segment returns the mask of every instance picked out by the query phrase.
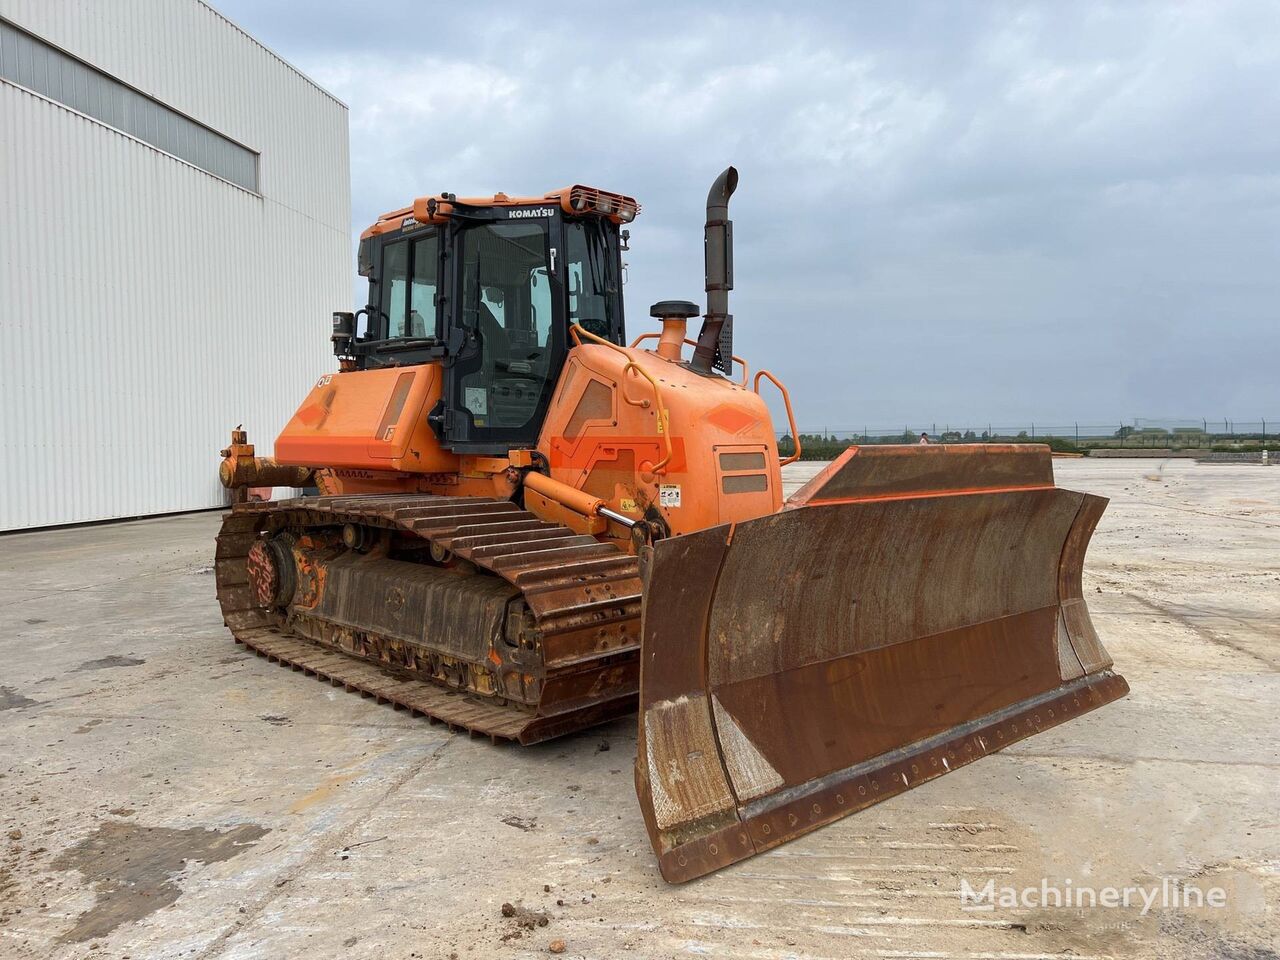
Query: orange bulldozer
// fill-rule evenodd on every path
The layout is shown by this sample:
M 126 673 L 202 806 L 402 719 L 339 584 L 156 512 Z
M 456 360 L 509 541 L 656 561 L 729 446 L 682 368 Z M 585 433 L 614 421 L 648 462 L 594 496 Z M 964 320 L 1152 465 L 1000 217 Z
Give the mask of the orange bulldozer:
M 1055 487 L 1048 447 L 1033 445 L 853 446 L 787 500 L 780 468 L 800 455 L 791 403 L 777 378 L 734 357 L 728 295 L 733 286 L 730 202 L 738 174 L 730 167 L 711 186 L 705 226 L 706 309 L 696 341 L 685 337 L 697 304 L 664 300 L 650 309 L 662 326 L 627 343 L 623 320 L 621 255 L 640 206 L 631 197 L 579 185 L 532 197 L 425 197 L 379 218 L 360 240 L 359 271 L 370 282 L 367 308 L 332 315 L 337 371 L 323 375 L 276 440 L 273 458 L 259 457 L 239 430 L 224 455 L 220 476 L 229 488 L 315 485 L 315 496 L 233 505 L 217 539 L 216 578 L 224 619 L 238 642 L 274 660 L 471 733 L 529 745 L 638 711 L 637 796 L 664 878 L 682 882 L 743 859 L 1120 697 L 1128 691 L 1092 626 L 1081 588 L 1082 557 L 1107 501 Z M 761 387 L 766 380 L 782 392 L 795 453 L 783 461 Z

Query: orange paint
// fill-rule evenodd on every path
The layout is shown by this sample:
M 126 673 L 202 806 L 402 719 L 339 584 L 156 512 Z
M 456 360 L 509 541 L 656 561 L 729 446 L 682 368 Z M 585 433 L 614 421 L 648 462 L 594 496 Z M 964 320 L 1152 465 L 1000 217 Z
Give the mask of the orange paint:
M 636 453 L 638 463 L 643 458 L 655 463 L 664 452 L 661 443 L 653 437 L 629 436 L 603 437 L 583 436 L 575 439 L 560 437 L 551 440 L 548 458 L 553 469 L 588 471 L 598 464 L 617 460 L 620 452 L 630 450 Z M 683 437 L 671 437 L 672 456 L 666 471 L 669 475 L 686 472 L 685 442 Z
M 640 204 L 632 197 L 583 185 L 575 185 L 555 190 L 541 196 L 509 196 L 502 192 L 491 196 L 458 198 L 456 204 L 488 207 L 545 206 L 549 203 L 559 206 L 565 214 L 577 216 L 599 216 L 619 224 L 631 222 L 640 211 Z M 375 223 L 362 232 L 361 239 L 403 230 L 406 225 L 438 223 L 446 222 L 453 214 L 455 204 L 438 194 L 415 199 L 412 205 L 382 214 Z M 607 212 L 599 208 L 602 200 L 608 207 Z
M 746 363 L 735 356 L 743 371 L 743 382 L 695 373 L 680 357 L 686 340 L 682 324 L 670 323 L 661 353 L 617 346 L 573 324 L 568 331 L 573 342 L 534 450 L 516 449 L 494 456 L 457 455 L 442 447 L 426 418 L 441 399 L 444 372 L 440 362 L 362 370 L 344 369 L 321 378 L 279 436 L 274 450 L 279 464 L 321 469 L 321 482 L 328 495 L 418 493 L 508 499 L 531 470 L 548 469 L 555 496 L 524 479 L 525 508 L 544 519 L 576 524 L 601 537 L 609 532 L 602 520 L 562 517 L 567 503 L 601 503 L 617 513 L 634 517 L 657 510 L 672 534 L 689 533 L 725 522 L 737 522 L 776 512 L 782 504 L 780 467 L 773 427 L 766 405 L 746 383 Z M 633 198 L 577 184 L 537 196 L 496 195 L 455 201 L 492 207 L 557 205 L 565 214 L 629 222 L 640 207 Z M 454 202 L 436 194 L 384 214 L 361 235 L 365 238 L 412 231 L 417 225 L 446 222 L 455 212 Z
M 643 350 L 588 342 L 573 349 L 537 446 L 549 460 L 552 478 L 580 489 L 594 473 L 629 450 L 636 459 L 630 498 L 638 504 L 655 504 L 675 534 L 689 533 L 721 523 L 753 519 L 781 508 L 781 475 L 771 420 L 763 400 L 748 388 L 719 376 L 701 376 L 680 363 Z M 723 493 L 719 456 L 723 452 L 740 452 L 745 446 L 759 451 L 767 486 L 761 494 Z M 637 383 L 640 376 L 657 387 L 657 395 L 648 407 L 625 402 L 627 396 L 637 400 L 644 394 Z M 607 417 L 578 417 L 574 415 L 592 403 L 588 390 L 598 398 L 606 388 L 608 401 L 597 406 Z M 670 440 L 672 455 L 663 473 L 653 475 L 654 457 Z M 621 511 L 620 495 L 606 504 Z M 658 398 L 667 417 L 660 420 Z
M 442 371 L 436 363 L 412 366 L 327 374 L 321 378 L 275 442 L 276 461 L 290 465 L 420 473 L 453 473 L 459 470 L 459 458 L 442 448 L 426 421 L 426 415 L 440 398 Z
M 872 495 L 864 497 L 852 497 L 808 500 L 805 506 L 816 506 L 898 500 L 908 500 L 983 494 L 993 494 L 1056 489 L 1053 484 L 1036 484 L 999 487 L 985 487 L 965 489 L 930 490 Z
M 737 408 L 726 404 L 718 407 L 706 415 L 706 422 L 726 432 L 737 435 L 759 425 L 759 420 Z

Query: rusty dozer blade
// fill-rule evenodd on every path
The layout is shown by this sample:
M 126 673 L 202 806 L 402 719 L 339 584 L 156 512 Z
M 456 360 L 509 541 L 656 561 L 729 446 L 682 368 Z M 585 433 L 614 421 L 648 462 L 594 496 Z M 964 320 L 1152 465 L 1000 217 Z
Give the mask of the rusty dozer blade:
M 1122 696 L 1129 690 L 1095 634 L 1080 587 L 1083 556 L 1107 500 L 1054 487 L 1049 449 L 1035 445 L 853 447 L 788 501 L 781 513 L 659 542 L 647 562 L 642 631 L 637 792 L 664 879 L 680 883 L 744 859 Z

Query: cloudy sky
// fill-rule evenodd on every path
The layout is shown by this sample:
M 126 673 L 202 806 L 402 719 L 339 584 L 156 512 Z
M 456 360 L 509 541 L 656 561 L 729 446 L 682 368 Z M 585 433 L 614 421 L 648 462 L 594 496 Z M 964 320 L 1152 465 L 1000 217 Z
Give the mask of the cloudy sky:
M 212 0 L 219 9 L 350 104 L 353 230 L 425 193 L 536 193 L 580 181 L 639 197 L 626 292 L 630 332 L 649 329 L 648 304 L 673 297 L 702 301 L 701 227 L 706 189 L 724 165 L 735 163 L 742 177 L 732 208 L 737 243 L 734 311 L 738 352 L 789 384 L 803 428 L 887 427 L 905 423 L 1112 423 L 1137 417 L 1280 419 L 1280 7 L 1258 3 L 826 4 L 431 4 L 401 0 L 362 5 L 345 0 Z

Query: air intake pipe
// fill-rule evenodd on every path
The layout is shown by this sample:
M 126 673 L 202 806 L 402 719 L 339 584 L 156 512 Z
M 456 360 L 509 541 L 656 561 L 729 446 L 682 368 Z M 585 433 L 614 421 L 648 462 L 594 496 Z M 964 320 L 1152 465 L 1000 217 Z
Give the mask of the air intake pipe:
M 732 317 L 728 311 L 728 293 L 733 287 L 732 223 L 728 218 L 728 203 L 737 186 L 738 172 L 731 165 L 719 175 L 712 185 L 707 198 L 704 239 L 705 290 L 707 295 L 707 309 L 690 365 L 695 372 L 710 374 L 714 365 L 729 374 L 731 362 Z

